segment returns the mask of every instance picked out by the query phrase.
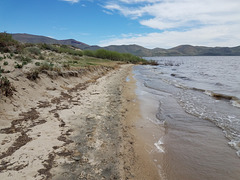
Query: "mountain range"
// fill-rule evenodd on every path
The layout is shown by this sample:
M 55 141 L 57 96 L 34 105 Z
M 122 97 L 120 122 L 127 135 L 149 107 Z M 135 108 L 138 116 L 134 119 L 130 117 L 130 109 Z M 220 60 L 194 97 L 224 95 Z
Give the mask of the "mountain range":
M 79 48 L 83 50 L 96 50 L 102 48 L 107 50 L 116 51 L 122 53 L 130 53 L 139 56 L 143 57 L 160 56 L 240 56 L 240 46 L 234 47 L 208 47 L 202 46 L 182 45 L 168 49 L 158 48 L 150 49 L 137 45 L 112 45 L 104 47 L 96 46 L 91 46 L 82 42 L 77 41 L 73 39 L 59 40 L 54 39 L 49 37 L 27 34 L 23 34 L 17 33 L 19 34 L 12 34 L 13 39 L 23 43 L 36 43 L 57 44 L 68 45 Z

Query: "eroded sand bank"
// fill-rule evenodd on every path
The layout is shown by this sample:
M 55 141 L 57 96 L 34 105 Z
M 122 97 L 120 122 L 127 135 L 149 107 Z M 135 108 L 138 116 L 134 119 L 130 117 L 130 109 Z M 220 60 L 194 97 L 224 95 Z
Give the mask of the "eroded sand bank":
M 17 91 L 13 97 L 9 99 L 1 99 L 0 116 L 0 157 L 1 161 L 0 166 L 0 179 L 100 179 L 155 179 L 157 174 L 151 164 L 144 156 L 144 152 L 139 150 L 139 143 L 136 139 L 134 131 L 134 123 L 140 115 L 135 94 L 135 83 L 131 75 L 131 71 L 132 65 L 123 65 L 119 68 L 114 70 L 106 69 L 99 69 L 92 72 L 81 77 L 61 78 L 63 77 L 50 78 L 43 74 L 38 82 L 32 82 L 20 75 L 15 78 L 15 85 Z M 128 75 L 130 77 L 130 81 L 125 82 Z

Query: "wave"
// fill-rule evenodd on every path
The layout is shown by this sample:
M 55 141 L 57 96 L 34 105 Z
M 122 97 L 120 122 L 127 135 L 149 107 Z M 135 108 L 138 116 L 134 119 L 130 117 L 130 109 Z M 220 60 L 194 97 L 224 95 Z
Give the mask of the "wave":
M 212 91 L 206 90 L 204 93 L 218 100 L 223 100 L 228 101 L 230 102 L 232 106 L 240 108 L 240 99 L 235 96 L 228 95 L 219 93 L 216 93 Z
M 183 76 L 181 76 L 177 74 L 172 73 L 171 76 L 177 78 L 179 78 L 185 80 L 192 80 L 190 78 Z
M 221 93 L 217 93 L 212 91 L 198 88 L 192 87 L 188 87 L 181 85 L 175 83 L 174 86 L 182 89 L 187 89 L 196 91 L 201 92 L 207 95 L 212 97 L 217 100 L 221 100 L 230 102 L 232 106 L 239 108 L 240 108 L 240 99 L 238 97 L 225 94 Z
M 155 146 L 158 152 L 162 153 L 166 152 L 164 150 L 164 147 L 161 145 L 165 144 L 162 142 L 162 138 L 157 141 L 159 142 L 154 143 Z

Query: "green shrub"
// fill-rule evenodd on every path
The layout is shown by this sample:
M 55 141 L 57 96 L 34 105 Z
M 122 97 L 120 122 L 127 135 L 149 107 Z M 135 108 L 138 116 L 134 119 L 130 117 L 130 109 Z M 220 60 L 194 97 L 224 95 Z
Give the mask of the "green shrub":
M 57 52 L 62 53 L 66 53 L 72 55 L 79 56 L 83 56 L 83 52 L 80 50 L 76 50 L 69 47 L 65 45 L 63 45 L 59 47 Z
M 18 64 L 18 63 L 13 67 L 20 69 L 24 66 L 22 64 Z
M 23 61 L 22 64 L 22 66 L 27 65 L 29 63 L 27 61 Z
M 94 51 L 88 50 L 84 50 L 83 53 L 85 56 L 94 57 L 95 57 L 95 55 Z
M 6 60 L 3 64 L 4 66 L 8 65 L 8 62 Z
M 45 62 L 46 63 L 42 63 L 39 68 L 40 71 L 47 70 L 51 70 L 52 72 L 54 64 Z
M 26 64 L 25 65 L 31 62 L 32 60 L 28 57 L 22 56 L 18 56 L 18 59 L 22 62 L 24 63 L 22 64 Z
M 83 52 L 80 50 L 76 50 L 69 46 L 65 45 L 62 45 L 58 46 L 60 45 L 45 44 L 41 44 L 39 45 L 41 49 L 53 51 L 59 53 L 66 53 L 72 55 L 79 56 L 83 56 Z
M 0 76 L 0 94 L 3 94 L 5 96 L 12 96 L 13 94 L 14 89 L 11 84 L 9 80 L 5 77 Z
M 33 81 L 39 78 L 39 72 L 40 71 L 36 70 L 34 71 L 33 71 L 27 74 L 27 77 L 28 79 Z
M 41 54 L 41 50 L 37 47 L 27 47 L 26 49 L 29 53 L 40 56 Z
M 1 73 L 5 72 L 3 71 L 5 70 L 1 68 L 1 65 L 0 67 L 0 78 L 2 76 Z
M 103 49 L 99 49 L 95 51 L 95 57 L 104 59 L 108 59 L 108 54 L 107 50 Z
M 44 50 L 46 50 L 55 51 L 56 53 L 57 49 L 54 45 L 48 44 L 43 43 L 45 44 L 40 44 L 39 47 Z
M 1 61 L 5 58 L 2 57 L 0 57 L 0 61 Z
M 109 51 L 104 49 L 99 49 L 94 52 L 95 56 L 95 57 L 104 59 L 108 59 L 114 61 L 123 61 L 133 63 L 141 63 L 147 61 L 137 56 L 127 53 L 121 53 L 113 51 Z
M 40 66 L 42 64 L 39 62 L 35 62 L 36 67 L 37 66 Z
M 23 48 L 21 44 L 19 44 L 16 40 L 12 39 L 12 35 L 5 32 L 1 33 L 0 34 L 0 52 L 4 52 L 5 53 L 9 52 L 13 52 L 17 53 L 22 51 Z
M 65 69 L 70 69 L 70 65 L 68 63 L 64 63 L 63 66 Z

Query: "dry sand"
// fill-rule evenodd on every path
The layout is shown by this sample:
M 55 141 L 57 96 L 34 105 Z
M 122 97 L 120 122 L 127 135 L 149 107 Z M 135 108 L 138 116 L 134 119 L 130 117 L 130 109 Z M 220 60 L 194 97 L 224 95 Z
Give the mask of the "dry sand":
M 61 77 L 54 77 L 50 78 L 45 74 L 41 74 L 41 78 L 35 82 L 30 81 L 20 73 L 10 78 L 17 90 L 12 98 L 1 98 L 0 113 L 0 179 L 8 180 L 19 179 L 17 180 L 30 179 L 56 179 L 60 180 L 73 179 L 158 179 L 157 171 L 152 163 L 146 156 L 145 152 L 141 148 L 141 142 L 136 136 L 134 125 L 135 121 L 140 117 L 139 112 L 139 108 L 135 93 L 135 83 L 130 73 L 132 65 L 122 65 L 121 67 L 112 71 L 109 69 L 96 69 L 80 78 L 78 77 L 65 78 Z M 130 81 L 126 82 L 126 76 L 129 76 Z M 107 75 L 103 76 L 107 71 Z

